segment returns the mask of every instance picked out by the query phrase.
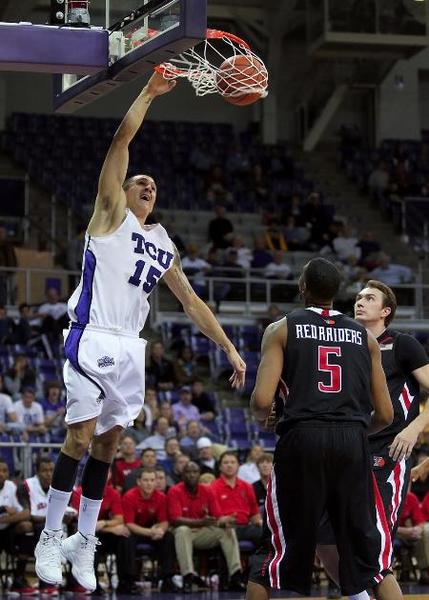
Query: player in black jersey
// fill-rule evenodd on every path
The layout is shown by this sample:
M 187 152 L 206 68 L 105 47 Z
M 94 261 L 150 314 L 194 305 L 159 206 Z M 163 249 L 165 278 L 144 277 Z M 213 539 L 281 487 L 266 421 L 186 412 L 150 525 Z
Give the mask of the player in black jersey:
M 252 559 L 247 600 L 268 600 L 272 588 L 285 588 L 309 595 L 318 528 L 322 514 L 327 511 L 332 521 L 340 553 L 340 577 L 343 594 L 355 594 L 374 584 L 374 578 L 378 573 L 379 536 L 376 527 L 372 476 L 367 431 L 377 433 L 392 422 L 393 410 L 381 364 L 380 351 L 375 339 L 364 327 L 348 317 L 332 309 L 332 303 L 340 285 L 340 275 L 335 266 L 321 258 L 315 258 L 305 266 L 300 281 L 300 290 L 307 308 L 294 311 L 285 318 L 269 326 L 263 336 L 261 358 L 250 407 L 257 420 L 263 422 L 270 418 L 279 381 L 288 388 L 282 418 L 276 428 L 280 438 L 276 446 L 273 469 L 267 490 L 265 530 L 265 542 Z M 389 600 L 402 597 L 393 595 Z
M 419 403 L 420 389 L 429 390 L 429 360 L 423 348 L 415 338 L 390 328 L 396 309 L 396 298 L 391 288 L 379 281 L 370 280 L 357 296 L 355 304 L 355 318 L 376 337 L 381 351 L 382 362 L 394 411 L 394 420 L 390 426 L 369 438 L 373 471 L 376 479 L 381 501 L 377 508 L 378 520 L 377 525 L 382 541 L 379 558 L 381 578 L 388 573 L 392 561 L 393 539 L 408 487 L 410 476 L 410 455 L 419 435 L 429 423 L 429 405 L 419 416 Z M 332 532 L 324 523 L 319 534 L 319 541 L 326 545 L 318 548 L 318 553 L 328 571 L 334 579 L 338 579 L 336 549 L 325 544 L 335 544 Z M 366 592 L 350 600 L 365 600 L 370 597 Z

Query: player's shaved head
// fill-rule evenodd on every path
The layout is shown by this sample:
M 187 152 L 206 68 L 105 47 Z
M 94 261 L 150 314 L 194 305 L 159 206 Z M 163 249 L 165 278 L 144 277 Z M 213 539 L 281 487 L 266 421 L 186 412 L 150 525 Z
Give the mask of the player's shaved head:
M 299 282 L 300 290 L 308 301 L 310 299 L 315 302 L 331 302 L 338 292 L 341 281 L 341 274 L 334 264 L 323 258 L 318 258 L 311 259 L 305 266 Z

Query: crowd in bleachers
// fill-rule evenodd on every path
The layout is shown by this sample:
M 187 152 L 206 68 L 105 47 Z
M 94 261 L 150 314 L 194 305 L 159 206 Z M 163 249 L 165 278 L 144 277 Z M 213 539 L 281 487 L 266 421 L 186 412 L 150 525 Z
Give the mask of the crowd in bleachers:
M 364 146 L 358 132 L 352 128 L 343 127 L 341 134 L 341 142 L 339 150 L 339 162 L 352 180 L 356 182 L 360 190 L 369 193 L 373 201 L 378 204 L 386 216 L 392 219 L 399 233 L 407 234 L 411 237 L 421 237 L 423 233 L 422 227 L 429 215 L 429 202 L 421 202 L 429 198 L 429 146 L 426 140 L 422 141 L 412 140 L 408 141 L 384 140 L 378 148 L 369 148 Z M 403 214 L 401 203 L 406 198 L 415 198 L 415 202 L 408 200 L 406 215 Z

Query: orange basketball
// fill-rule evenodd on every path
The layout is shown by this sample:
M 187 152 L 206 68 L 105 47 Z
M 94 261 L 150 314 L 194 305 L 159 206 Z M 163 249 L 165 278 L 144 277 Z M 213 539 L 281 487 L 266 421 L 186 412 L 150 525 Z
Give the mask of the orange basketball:
M 221 65 L 217 74 L 216 83 L 219 93 L 223 96 L 224 100 L 232 104 L 242 106 L 251 104 L 255 102 L 265 95 L 264 91 L 267 86 L 268 75 L 264 64 L 254 56 L 248 55 L 239 55 L 226 59 Z

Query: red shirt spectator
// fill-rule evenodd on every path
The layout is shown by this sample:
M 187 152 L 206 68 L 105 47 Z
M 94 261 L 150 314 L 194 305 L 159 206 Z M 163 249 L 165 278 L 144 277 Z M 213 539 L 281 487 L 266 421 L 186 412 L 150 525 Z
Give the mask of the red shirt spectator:
M 136 443 L 133 437 L 129 435 L 125 435 L 121 440 L 120 447 L 120 458 L 113 463 L 113 479 L 115 487 L 123 488 L 125 477 L 134 469 L 141 467 L 141 462 L 136 453 Z
M 132 462 L 128 462 L 122 459 L 120 459 L 114 462 L 114 479 L 116 486 L 123 488 L 125 477 L 133 470 L 141 467 L 141 460 L 137 459 Z
M 109 520 L 112 516 L 119 515 L 124 516 L 121 497 L 118 491 L 114 489 L 111 484 L 107 484 L 104 490 L 102 502 L 99 514 L 98 520 Z M 82 493 L 82 489 L 80 486 L 74 490 L 72 494 L 70 504 L 75 510 L 79 511 L 80 500 Z
M 178 518 L 183 517 L 193 519 L 201 519 L 207 516 L 212 516 L 218 518 L 222 515 L 216 498 L 209 486 L 198 484 L 195 494 L 192 494 L 186 487 L 184 482 L 180 482 L 170 488 L 167 495 L 168 503 L 168 515 L 170 523 L 174 523 Z
M 419 501 L 417 497 L 414 493 L 408 492 L 405 500 L 403 509 L 399 519 L 399 527 L 407 527 L 407 521 L 410 520 L 413 526 L 419 525 L 426 522 L 426 519 L 420 505 Z M 423 502 L 427 501 L 429 504 L 428 496 L 426 496 Z
M 140 487 L 136 487 L 125 493 L 122 499 L 125 523 L 134 523 L 142 527 L 150 527 L 155 524 L 167 521 L 167 512 L 166 495 L 156 490 L 152 492 L 149 497 L 144 497 Z
M 258 506 L 255 493 L 251 484 L 237 478 L 232 488 L 222 475 L 219 478 L 212 483 L 210 487 L 213 491 L 219 504 L 222 516 L 236 514 L 236 521 L 237 525 L 247 525 L 252 516 L 259 514 Z
M 423 499 L 422 503 L 421 504 L 421 511 L 425 521 L 429 521 L 429 492 L 428 492 Z

